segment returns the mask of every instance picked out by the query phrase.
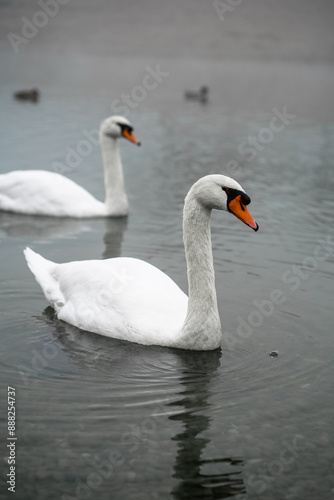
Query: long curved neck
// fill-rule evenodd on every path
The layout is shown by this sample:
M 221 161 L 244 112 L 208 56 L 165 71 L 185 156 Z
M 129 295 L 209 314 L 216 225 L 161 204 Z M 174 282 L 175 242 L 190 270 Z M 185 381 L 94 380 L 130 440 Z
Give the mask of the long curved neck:
M 219 347 L 222 337 L 220 320 L 218 311 L 213 262 L 210 226 L 211 211 L 198 202 L 194 194 L 190 191 L 185 202 L 183 220 L 183 233 L 188 275 L 189 295 L 187 315 L 182 330 L 182 339 L 196 348 L 211 349 Z
M 100 140 L 103 164 L 104 168 L 105 194 L 105 202 L 107 213 L 111 215 L 117 216 L 127 215 L 128 211 L 128 202 L 125 190 L 123 171 L 119 147 L 118 140 L 107 136 L 100 132 Z

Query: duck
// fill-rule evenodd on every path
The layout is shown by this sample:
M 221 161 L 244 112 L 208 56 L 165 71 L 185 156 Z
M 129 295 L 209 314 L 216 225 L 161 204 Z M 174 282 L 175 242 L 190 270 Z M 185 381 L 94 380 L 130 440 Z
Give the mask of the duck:
M 49 305 L 54 309 L 58 318 L 80 329 L 106 336 L 145 345 L 153 345 L 192 350 L 213 350 L 220 347 L 222 339 L 222 332 L 217 303 L 211 239 L 210 218 L 213 209 L 225 211 L 232 214 L 254 230 L 258 231 L 258 225 L 248 211 L 247 206 L 251 200 L 239 183 L 233 179 L 222 174 L 213 174 L 200 178 L 190 189 L 185 199 L 183 214 L 183 236 L 186 259 L 189 295 L 187 296 L 169 276 L 151 264 L 139 259 L 130 257 L 119 257 L 102 260 L 92 260 L 56 263 L 46 259 L 28 247 L 24 251 L 28 266 L 39 284 Z
M 118 140 L 122 137 L 140 147 L 140 143 L 133 132 L 133 126 L 127 118 L 117 115 L 113 115 L 102 122 L 99 132 L 99 138 L 104 170 L 105 198 L 104 202 L 98 200 L 85 189 L 67 177 L 56 172 L 41 170 L 18 170 L 0 175 L 0 210 L 24 214 L 45 216 L 83 218 L 106 217 L 117 217 L 128 216 L 129 206 L 124 183 L 123 170 Z
M 191 91 L 189 90 L 185 91 L 184 95 L 185 99 L 190 100 L 196 100 L 202 103 L 206 103 L 208 99 L 209 88 L 207 86 L 203 86 L 198 90 L 200 91 Z
M 39 101 L 40 96 L 40 92 L 38 89 L 34 88 L 33 89 L 27 90 L 16 91 L 14 94 L 14 98 L 17 100 L 26 101 L 30 101 L 35 103 Z

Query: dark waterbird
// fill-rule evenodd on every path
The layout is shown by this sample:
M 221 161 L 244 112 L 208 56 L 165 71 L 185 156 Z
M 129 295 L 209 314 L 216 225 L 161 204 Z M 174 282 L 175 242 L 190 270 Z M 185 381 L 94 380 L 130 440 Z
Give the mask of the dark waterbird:
M 190 100 L 196 100 L 202 103 L 206 103 L 208 101 L 208 97 L 209 89 L 207 86 L 203 86 L 197 91 L 186 90 L 184 94 L 185 99 Z
M 37 89 L 33 89 L 29 90 L 26 90 L 18 91 L 14 93 L 14 98 L 21 101 L 30 101 L 35 103 L 39 101 L 40 97 L 40 91 Z

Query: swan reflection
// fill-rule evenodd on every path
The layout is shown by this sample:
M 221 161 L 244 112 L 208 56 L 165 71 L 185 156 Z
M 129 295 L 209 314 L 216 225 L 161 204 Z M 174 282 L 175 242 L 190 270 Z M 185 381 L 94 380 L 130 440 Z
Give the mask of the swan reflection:
M 68 218 L 63 218 L 18 214 L 0 211 L 0 230 L 9 237 L 16 238 L 39 238 L 37 239 L 59 238 L 70 235 L 75 235 L 87 231 L 92 231 L 87 220 Z
M 210 406 L 209 399 L 212 393 L 210 387 L 219 366 L 219 360 L 221 356 L 221 350 L 210 352 L 190 352 L 178 353 L 182 361 L 183 366 L 180 381 L 184 389 L 178 394 L 182 396 L 177 402 L 170 403 L 169 406 L 180 407 L 181 412 L 168 418 L 172 421 L 182 423 L 183 431 L 174 436 L 173 440 L 177 442 L 178 448 L 175 461 L 173 477 L 179 480 L 178 485 L 172 489 L 171 495 L 175 500 L 194 499 L 220 499 L 227 498 L 244 493 L 245 489 L 241 469 L 244 461 L 239 457 L 227 457 L 219 456 L 204 458 L 206 446 L 210 444 L 210 439 L 204 437 L 210 426 Z
M 95 225 L 100 224 L 103 220 L 104 229 L 104 233 L 103 237 L 104 247 L 101 257 L 103 259 L 121 256 L 124 233 L 127 227 L 128 221 L 127 217 L 95 219 L 86 219 L 64 218 L 26 215 L 3 212 L 0 212 L 0 232 L 11 238 L 27 238 L 35 240 L 39 242 L 59 238 L 71 238 L 85 232 L 92 232 Z
M 49 325 L 54 339 L 75 365 L 80 367 L 85 374 L 90 373 L 101 380 L 103 392 L 103 380 L 107 380 L 107 387 L 114 387 L 113 392 L 118 391 L 120 399 L 113 399 L 111 415 L 123 415 L 124 422 L 137 426 L 142 421 L 147 421 L 150 414 L 154 416 L 154 409 L 159 404 L 159 414 L 155 419 L 155 430 L 140 445 L 140 458 L 129 450 L 133 470 L 140 469 L 143 463 L 154 463 L 148 467 L 148 474 L 160 474 L 161 488 L 169 488 L 171 498 L 177 500 L 192 499 L 223 499 L 245 494 L 245 487 L 242 474 L 243 458 L 238 456 L 226 456 L 223 449 L 216 448 L 220 441 L 218 435 L 216 443 L 209 437 L 212 420 L 211 401 L 214 397 L 213 384 L 220 365 L 221 351 L 201 352 L 170 349 L 156 346 L 149 347 L 105 337 L 82 331 L 57 319 L 49 306 L 43 313 L 43 321 Z M 119 448 L 122 434 L 118 434 L 108 442 L 108 449 Z M 130 433 L 134 440 L 130 442 L 132 447 L 137 450 L 137 442 L 142 441 L 143 436 L 135 439 L 135 435 Z M 224 426 L 224 414 L 220 413 L 220 427 Z M 174 464 L 171 473 L 167 465 L 170 461 Z M 125 459 L 124 467 L 127 471 L 130 463 Z M 156 454 L 157 446 L 165 453 Z M 141 410 L 142 406 L 151 408 L 147 412 Z M 160 494 L 159 484 L 156 488 L 156 494 Z M 131 394 L 126 392 L 131 386 Z
M 120 256 L 122 252 L 122 246 L 124 233 L 127 227 L 128 221 L 128 217 L 121 217 L 119 218 L 106 218 L 104 221 L 104 234 L 103 238 L 104 246 L 104 250 L 102 254 L 102 259 L 112 258 Z

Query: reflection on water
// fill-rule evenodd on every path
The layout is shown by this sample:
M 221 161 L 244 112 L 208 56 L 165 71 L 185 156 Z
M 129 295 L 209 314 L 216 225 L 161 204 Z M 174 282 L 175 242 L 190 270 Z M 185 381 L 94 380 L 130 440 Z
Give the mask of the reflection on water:
M 102 255 L 102 259 L 112 258 L 120 256 L 122 252 L 122 248 L 123 236 L 128 224 L 128 217 L 123 217 L 121 218 L 106 218 L 104 222 L 105 229 L 103 237 L 104 246 L 104 250 Z
M 166 406 L 184 407 L 181 412 L 168 418 L 173 422 L 181 422 L 184 430 L 172 438 L 178 445 L 173 477 L 179 480 L 178 485 L 172 489 L 172 497 L 177 500 L 194 499 L 220 499 L 232 497 L 245 491 L 241 469 L 244 461 L 238 457 L 228 458 L 224 457 L 204 458 L 205 446 L 211 441 L 199 435 L 209 429 L 210 423 L 210 405 L 209 401 L 211 380 L 215 375 L 220 364 L 221 350 L 213 352 L 194 353 L 178 353 L 182 362 L 180 381 L 183 386 L 181 393 L 183 398 Z
M 49 217 L 17 214 L 4 212 L 0 212 L 0 231 L 4 232 L 7 236 L 17 238 L 36 238 L 40 239 L 55 238 L 61 238 L 70 235 L 75 235 L 85 231 L 90 231 L 89 224 L 85 220 L 66 218 Z
M 91 225 L 92 221 L 85 219 L 65 218 L 37 216 L 13 214 L 12 213 L 0 212 L 0 230 L 9 237 L 14 238 L 30 238 L 42 242 L 52 238 L 73 237 L 78 234 L 84 232 L 91 232 Z M 103 218 L 104 232 L 103 236 L 104 248 L 102 255 L 102 259 L 117 257 L 121 255 L 123 238 L 128 224 L 127 216 L 120 218 Z
M 127 421 L 128 414 L 122 404 L 123 398 L 136 412 L 135 421 L 139 423 L 149 419 L 145 409 L 148 403 L 154 406 L 154 400 L 160 401 L 160 416 L 156 419 L 158 430 L 164 436 L 164 429 L 168 429 L 170 438 L 162 437 L 158 446 L 165 450 L 170 448 L 169 439 L 177 446 L 171 457 L 173 471 L 171 475 L 177 482 L 170 491 L 171 497 L 177 500 L 192 499 L 220 499 L 232 497 L 245 491 L 242 475 L 243 460 L 240 456 L 227 457 L 221 454 L 223 450 L 217 449 L 213 457 L 207 448 L 211 440 L 204 436 L 210 428 L 210 399 L 213 395 L 212 382 L 218 375 L 222 353 L 218 350 L 211 352 L 192 352 L 154 347 L 150 348 L 102 337 L 80 330 L 57 319 L 49 306 L 37 320 L 42 321 L 47 325 L 56 348 L 60 348 L 83 373 L 94 373 L 98 377 L 101 413 L 95 404 L 95 420 L 105 419 L 109 412 L 105 403 L 103 393 L 114 378 L 114 390 L 118 395 L 122 386 L 122 398 L 113 400 L 112 413 L 109 418 L 118 414 Z M 125 454 L 136 448 L 138 440 L 134 434 L 128 434 L 124 443 L 130 447 Z M 175 392 L 169 395 L 165 403 L 161 402 L 161 383 L 165 377 L 164 387 L 168 394 L 173 385 Z M 155 448 L 146 447 L 143 458 L 145 462 L 150 460 Z M 57 379 L 62 378 L 62 374 L 51 370 L 46 376 Z M 87 377 L 85 390 L 88 394 L 95 388 Z M 118 448 L 123 438 L 118 435 L 110 447 Z M 163 455 L 158 462 L 158 474 L 165 468 Z M 133 493 L 129 489 L 126 498 L 141 498 L 137 492 Z M 98 433 L 94 439 L 97 444 L 100 440 Z M 79 418 L 74 412 L 70 419 Z M 126 391 L 132 392 L 129 400 Z M 160 373 L 160 383 L 155 379 Z M 67 384 L 71 384 L 71 380 L 67 378 Z M 122 378 L 123 384 L 118 386 Z M 177 431 L 182 426 L 182 432 Z M 139 435 L 139 439 L 146 439 Z

